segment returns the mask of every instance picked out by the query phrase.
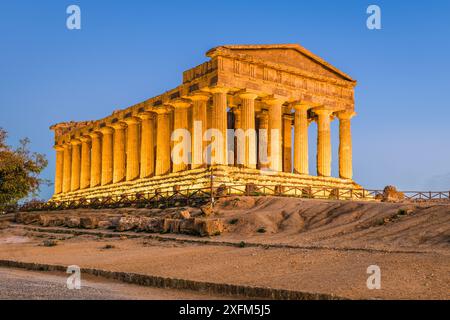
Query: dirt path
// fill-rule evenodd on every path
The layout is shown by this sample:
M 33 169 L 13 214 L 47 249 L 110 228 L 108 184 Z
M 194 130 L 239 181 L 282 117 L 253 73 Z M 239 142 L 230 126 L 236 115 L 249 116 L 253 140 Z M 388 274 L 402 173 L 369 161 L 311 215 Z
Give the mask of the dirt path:
M 77 290 L 69 290 L 66 285 L 66 280 L 68 275 L 60 273 L 37 272 L 18 269 L 0 268 L 0 299 L 47 299 L 56 300 L 60 299 L 69 300 L 101 300 L 144 299 L 148 300 L 159 299 L 169 300 L 180 299 L 224 299 L 224 296 L 213 296 L 190 291 L 143 287 L 100 278 L 91 276 L 82 275 L 81 284 L 81 289 Z

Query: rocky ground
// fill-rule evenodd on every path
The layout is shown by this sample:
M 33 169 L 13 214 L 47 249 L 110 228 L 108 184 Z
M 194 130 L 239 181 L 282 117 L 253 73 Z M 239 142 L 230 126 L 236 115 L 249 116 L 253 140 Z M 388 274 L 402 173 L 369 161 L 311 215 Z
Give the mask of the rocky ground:
M 131 209 L 42 213 L 32 218 L 18 215 L 18 222 L 0 229 L 0 259 L 62 265 L 74 264 L 85 267 L 207 282 L 286 289 L 306 292 L 331 294 L 346 298 L 450 299 L 450 204 L 428 204 L 328 201 L 270 197 L 232 197 L 219 200 L 213 211 L 186 208 L 166 211 L 162 210 Z M 207 236 L 199 237 L 200 232 L 180 233 L 180 224 L 189 221 L 215 221 L 212 229 L 217 228 Z M 369 290 L 366 285 L 369 265 L 378 265 L 382 273 L 380 290 Z M 93 216 L 98 217 L 95 228 L 79 224 L 70 228 L 65 225 L 69 219 Z M 146 228 L 146 223 L 154 225 L 154 221 L 141 218 L 160 218 L 163 229 L 156 233 Z M 171 227 L 164 229 L 164 219 L 179 220 L 178 226 L 168 223 Z M 60 222 L 52 223 L 53 219 L 41 218 L 46 215 L 57 216 Z M 100 221 L 111 221 L 103 226 Z

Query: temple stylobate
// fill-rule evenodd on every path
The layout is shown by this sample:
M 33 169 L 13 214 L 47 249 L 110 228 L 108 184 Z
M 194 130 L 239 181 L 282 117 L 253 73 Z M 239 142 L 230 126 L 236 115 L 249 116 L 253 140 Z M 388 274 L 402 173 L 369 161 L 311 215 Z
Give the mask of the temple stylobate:
M 93 121 L 60 123 L 50 127 L 55 133 L 56 167 L 54 200 L 100 197 L 113 194 L 201 188 L 211 185 L 211 169 L 214 169 L 214 183 L 228 185 L 241 185 L 252 184 L 278 186 L 293 185 L 361 189 L 352 179 L 352 153 L 351 120 L 354 114 L 354 94 L 355 80 L 299 45 L 287 44 L 283 45 L 233 45 L 217 47 L 206 52 L 210 60 L 183 73 L 183 83 L 170 91 L 119 111 L 115 111 L 105 118 Z M 335 120 L 339 122 L 339 177 L 331 177 L 332 153 L 330 123 Z M 308 135 L 310 122 L 317 122 L 317 171 L 314 175 L 309 169 Z M 175 132 L 186 132 L 185 137 L 177 136 Z

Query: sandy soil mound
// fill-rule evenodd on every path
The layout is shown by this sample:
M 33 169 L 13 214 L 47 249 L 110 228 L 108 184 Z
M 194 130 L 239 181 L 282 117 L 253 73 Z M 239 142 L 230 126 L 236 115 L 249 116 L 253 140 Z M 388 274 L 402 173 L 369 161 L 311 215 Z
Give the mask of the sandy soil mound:
M 391 203 L 335 201 L 326 201 L 279 197 L 234 197 L 220 199 L 215 208 L 215 213 L 226 218 L 228 234 L 223 236 L 236 239 L 307 245 L 358 247 L 373 247 L 390 249 L 404 247 L 413 248 L 450 249 L 450 204 L 415 204 Z

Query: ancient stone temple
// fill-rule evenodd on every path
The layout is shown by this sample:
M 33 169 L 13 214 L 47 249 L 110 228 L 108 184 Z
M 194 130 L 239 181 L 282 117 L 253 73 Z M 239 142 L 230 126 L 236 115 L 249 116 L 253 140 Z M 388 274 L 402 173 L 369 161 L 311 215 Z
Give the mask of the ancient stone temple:
M 115 194 L 177 190 L 192 190 L 213 184 L 244 186 L 250 184 L 274 186 L 326 186 L 335 188 L 362 189 L 352 179 L 352 144 L 350 122 L 354 114 L 354 94 L 355 80 L 299 45 L 288 44 L 284 45 L 233 45 L 216 47 L 205 53 L 210 60 L 184 72 L 182 84 L 162 94 L 94 121 L 61 123 L 50 127 L 55 133 L 56 167 L 54 201 L 98 197 Z M 339 124 L 339 177 L 331 177 L 331 145 L 330 122 L 337 119 Z M 317 122 L 317 175 L 309 171 L 308 126 L 313 121 Z M 183 137 L 174 132 L 187 132 Z

